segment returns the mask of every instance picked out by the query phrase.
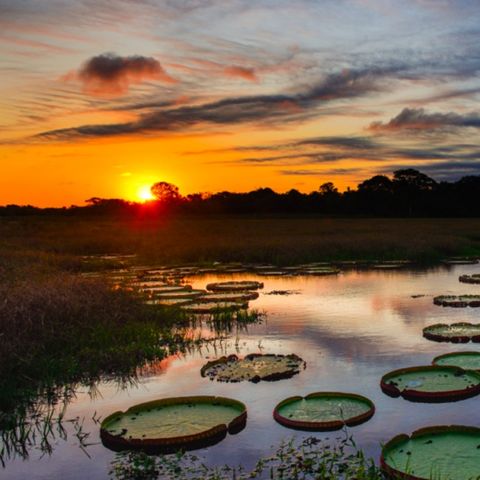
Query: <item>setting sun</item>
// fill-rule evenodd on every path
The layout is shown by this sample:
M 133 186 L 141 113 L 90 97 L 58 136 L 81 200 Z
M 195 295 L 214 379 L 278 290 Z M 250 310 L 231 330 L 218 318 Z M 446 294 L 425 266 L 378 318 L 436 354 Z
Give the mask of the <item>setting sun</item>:
M 140 187 L 137 193 L 138 198 L 142 201 L 145 202 L 155 199 L 151 192 L 150 187 L 151 186 L 145 185 Z

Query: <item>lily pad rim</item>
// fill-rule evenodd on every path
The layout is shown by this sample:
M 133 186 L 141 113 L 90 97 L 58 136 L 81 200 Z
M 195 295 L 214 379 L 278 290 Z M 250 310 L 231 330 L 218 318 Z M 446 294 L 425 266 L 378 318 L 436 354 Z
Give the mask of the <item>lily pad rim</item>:
M 454 401 L 469 398 L 480 394 L 480 373 L 473 370 L 467 370 L 454 366 L 425 365 L 421 366 L 407 367 L 394 370 L 389 372 L 382 377 L 380 384 L 382 391 L 386 394 L 394 398 L 401 397 L 407 400 L 413 401 L 428 402 Z M 472 375 L 478 378 L 478 383 L 476 386 L 459 390 L 448 390 L 436 392 L 427 392 L 413 389 L 405 389 L 401 390 L 394 385 L 387 383 L 388 378 L 407 373 L 425 371 L 432 371 L 449 370 L 454 374 L 462 373 Z
M 436 356 L 432 361 L 432 365 L 444 366 L 448 366 L 446 365 L 438 365 L 436 362 L 439 360 L 446 358 L 454 357 L 460 355 L 474 356 L 478 356 L 480 359 L 480 351 L 474 351 L 470 350 L 472 351 L 459 351 L 451 352 L 444 354 Z M 462 370 L 471 371 L 479 371 L 480 373 L 480 368 L 478 369 L 469 369 L 463 368 L 464 369 Z M 462 368 L 462 367 L 456 367 L 458 368 Z M 454 366 L 456 365 L 451 365 Z
M 390 478 L 401 478 L 405 480 L 430 480 L 424 477 L 417 477 L 396 469 L 388 464 L 385 457 L 388 451 L 394 448 L 402 442 L 428 435 L 454 432 L 463 433 L 476 433 L 480 436 L 480 427 L 457 425 L 447 425 L 445 426 L 435 426 L 423 427 L 413 432 L 410 436 L 406 434 L 398 434 L 385 443 L 382 447 L 380 461 L 380 467 Z
M 199 395 L 197 396 L 167 397 L 135 405 L 129 408 L 125 411 L 117 411 L 109 415 L 101 422 L 100 431 L 100 435 L 104 444 L 114 450 L 135 449 L 172 449 L 185 448 L 187 449 L 192 446 L 200 445 L 204 442 L 207 446 L 212 439 L 225 436 L 227 432 L 234 433 L 241 430 L 245 425 L 247 417 L 247 408 L 245 404 L 238 400 L 226 397 L 218 396 Z M 109 422 L 121 416 L 141 412 L 155 407 L 173 405 L 180 405 L 192 403 L 215 403 L 218 402 L 239 410 L 239 414 L 235 417 L 227 424 L 221 423 L 201 432 L 195 434 L 164 438 L 160 437 L 156 438 L 136 438 L 126 439 L 110 434 L 107 429 Z
M 341 429 L 345 426 L 355 426 L 367 421 L 375 414 L 376 408 L 372 400 L 362 395 L 342 392 L 321 391 L 311 393 L 303 397 L 298 395 L 286 398 L 276 405 L 273 412 L 273 417 L 277 422 L 286 427 L 301 430 L 328 431 Z M 314 422 L 288 419 L 280 414 L 279 410 L 286 405 L 293 402 L 305 399 L 306 400 L 320 397 L 341 398 L 345 398 L 358 400 L 364 403 L 370 407 L 368 411 L 362 414 L 342 420 L 338 420 L 319 422 Z

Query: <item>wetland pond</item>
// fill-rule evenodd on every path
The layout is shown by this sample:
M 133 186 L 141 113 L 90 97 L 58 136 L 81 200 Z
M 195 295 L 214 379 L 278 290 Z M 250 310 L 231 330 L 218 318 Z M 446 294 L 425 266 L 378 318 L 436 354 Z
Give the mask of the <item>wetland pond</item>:
M 208 464 L 253 466 L 260 456 L 269 455 L 281 439 L 309 437 L 312 433 L 291 430 L 274 421 L 272 414 L 275 406 L 287 397 L 322 391 L 348 392 L 366 396 L 374 402 L 377 411 L 369 421 L 348 429 L 360 449 L 378 462 L 382 445 L 401 432 L 408 434 L 424 426 L 458 424 L 480 427 L 480 397 L 450 403 L 434 404 L 413 403 L 402 398 L 392 398 L 384 394 L 379 385 L 382 375 L 399 368 L 430 364 L 435 357 L 454 351 L 480 351 L 480 344 L 459 345 L 434 342 L 422 337 L 422 329 L 435 323 L 479 322 L 480 309 L 440 307 L 433 304 L 433 297 L 440 295 L 474 295 L 480 292 L 480 285 L 459 283 L 459 275 L 480 273 L 480 265 L 457 265 L 428 269 L 391 269 L 345 270 L 337 275 L 315 276 L 308 275 L 284 276 L 249 273 L 207 274 L 188 276 L 184 279 L 195 289 L 203 289 L 212 282 L 254 280 L 265 283 L 257 299 L 250 301 L 250 307 L 266 314 L 261 322 L 183 355 L 174 355 L 142 370 L 137 383 L 123 389 L 108 381 L 98 383 L 93 396 L 86 386 L 79 389 L 67 407 L 64 419 L 79 418 L 82 424 L 82 431 L 90 433 L 87 448 L 81 450 L 72 422 L 64 421 L 67 438 L 56 437 L 50 454 L 43 453 L 37 444 L 28 447 L 28 458 L 8 457 L 0 474 L 2 479 L 106 479 L 115 454 L 101 444 L 98 418 L 104 418 L 116 411 L 124 411 L 137 404 L 167 397 L 198 395 L 210 395 L 232 398 L 244 403 L 248 411 L 247 427 L 215 445 L 195 452 Z M 200 371 L 207 362 L 225 355 L 245 356 L 252 353 L 297 354 L 306 362 L 306 368 L 290 378 L 274 381 L 226 383 L 202 377 Z M 341 432 L 313 433 L 323 439 L 341 437 Z M 292 291 L 289 295 L 268 295 L 269 291 Z

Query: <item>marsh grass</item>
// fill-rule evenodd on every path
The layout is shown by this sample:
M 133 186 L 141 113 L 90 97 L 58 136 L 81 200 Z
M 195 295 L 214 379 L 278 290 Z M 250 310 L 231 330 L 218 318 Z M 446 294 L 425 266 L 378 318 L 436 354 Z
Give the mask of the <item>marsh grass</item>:
M 357 447 L 352 437 L 344 429 L 344 436 L 331 441 L 323 440 L 312 437 L 299 441 L 292 439 L 281 442 L 272 456 L 259 458 L 253 470 L 247 470 L 240 466 L 234 467 L 228 466 L 212 467 L 205 465 L 199 457 L 181 452 L 175 455 L 153 457 L 140 452 L 128 452 L 117 454 L 110 472 L 111 478 L 118 480 L 151 480 L 155 479 L 172 480 L 236 480 L 259 479 L 292 480 L 378 480 L 385 478 L 372 459 L 367 459 Z
M 145 305 L 142 297 L 134 292 L 113 289 L 101 279 L 84 278 L 78 275 L 84 264 L 81 259 L 67 254 L 27 250 L 13 249 L 8 252 L 0 249 L 0 461 L 13 455 L 26 456 L 29 449 L 35 445 L 47 453 L 55 438 L 62 437 L 63 411 L 79 388 L 86 386 L 93 396 L 99 381 L 113 381 L 121 388 L 136 383 L 138 370 L 146 364 L 153 364 L 168 355 L 199 347 L 205 340 L 195 333 L 200 330 L 198 320 L 194 320 L 178 309 L 166 307 Z M 259 319 L 256 313 L 232 314 L 220 312 L 205 321 L 216 339 Z M 104 264 L 95 264 L 95 268 L 105 268 Z M 84 438 L 84 433 L 79 433 L 79 439 Z
M 46 255 L 56 254 L 51 261 L 63 263 L 68 269 L 82 269 L 82 265 L 71 256 L 113 252 L 138 254 L 137 262 L 156 263 L 232 261 L 249 262 L 263 262 L 284 265 L 317 261 L 346 260 L 390 260 L 407 259 L 427 263 L 437 261 L 447 256 L 480 256 L 480 219 L 394 219 L 360 218 L 356 219 L 289 216 L 283 217 L 237 216 L 195 217 L 181 216 L 158 219 L 134 219 L 128 220 L 101 218 L 61 217 L 0 218 L 0 235 L 5 250 L 26 249 Z

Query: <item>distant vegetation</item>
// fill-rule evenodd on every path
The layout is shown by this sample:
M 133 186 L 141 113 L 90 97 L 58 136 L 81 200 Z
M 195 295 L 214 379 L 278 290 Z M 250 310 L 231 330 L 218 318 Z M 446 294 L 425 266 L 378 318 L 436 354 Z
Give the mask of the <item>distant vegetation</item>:
M 480 176 L 467 176 L 456 182 L 438 182 L 413 168 L 395 171 L 392 178 L 382 175 L 377 175 L 360 183 L 355 190 L 349 189 L 343 193 L 339 192 L 333 183 L 328 182 L 321 185 L 317 191 L 306 194 L 293 189 L 285 193 L 280 194 L 267 187 L 246 193 L 219 192 L 214 194 L 202 193 L 182 196 L 177 187 L 166 182 L 160 182 L 152 185 L 152 194 L 157 200 L 143 204 L 117 199 L 104 199 L 96 197 L 89 199 L 85 207 L 53 208 L 41 209 L 31 206 L 8 205 L 0 208 L 0 215 L 64 214 L 73 215 L 157 216 L 169 212 L 198 215 L 227 214 L 310 214 L 356 216 L 404 217 L 473 217 L 480 216 L 480 203 L 477 198 L 480 191 Z

